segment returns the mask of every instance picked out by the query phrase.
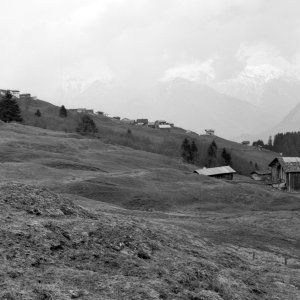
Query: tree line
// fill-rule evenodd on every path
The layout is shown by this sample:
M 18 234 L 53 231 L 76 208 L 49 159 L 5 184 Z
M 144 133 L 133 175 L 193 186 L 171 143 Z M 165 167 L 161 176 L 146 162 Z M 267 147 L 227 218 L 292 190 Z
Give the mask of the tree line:
M 289 132 L 285 133 L 279 133 L 274 136 L 273 140 L 271 135 L 269 138 L 267 144 L 263 144 L 265 143 L 261 140 L 260 140 L 253 142 L 253 146 L 260 146 L 266 149 L 280 153 L 287 156 L 300 156 L 300 132 Z
M 200 154 L 197 146 L 195 140 L 189 141 L 186 137 L 181 144 L 181 156 L 184 161 L 188 163 L 199 165 L 203 165 L 206 167 L 215 167 L 223 165 L 232 165 L 232 157 L 230 152 L 225 148 L 223 148 L 219 156 L 218 147 L 214 140 L 209 146 L 204 156 L 204 161 L 200 159 Z M 203 152 L 201 156 L 203 157 Z

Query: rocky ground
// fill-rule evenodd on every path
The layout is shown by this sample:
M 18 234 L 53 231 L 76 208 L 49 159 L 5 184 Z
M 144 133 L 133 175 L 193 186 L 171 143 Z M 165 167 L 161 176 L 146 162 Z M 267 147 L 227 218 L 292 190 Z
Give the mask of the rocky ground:
M 252 259 L 253 252 L 251 248 L 216 242 L 200 231 L 191 230 L 175 221 L 179 217 L 184 221 L 184 216 L 168 214 L 157 216 L 147 212 L 140 213 L 104 205 L 92 210 L 76 204 L 64 195 L 54 193 L 44 188 L 17 183 L 8 183 L 0 185 L 0 251 L 1 255 L 0 282 L 0 299 L 182 299 L 197 300 L 266 299 L 300 299 L 300 264 L 296 258 L 286 267 L 281 257 L 256 249 L 256 259 Z

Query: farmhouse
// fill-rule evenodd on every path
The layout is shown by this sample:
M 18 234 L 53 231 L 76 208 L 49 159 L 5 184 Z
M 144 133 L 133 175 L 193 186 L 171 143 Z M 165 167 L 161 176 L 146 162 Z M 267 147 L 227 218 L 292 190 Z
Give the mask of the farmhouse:
M 126 118 L 123 118 L 121 121 L 126 124 L 131 125 L 135 124 L 135 120 L 130 119 Z
M 256 170 L 251 173 L 252 180 L 253 179 L 257 181 L 261 181 L 270 180 L 271 178 L 271 171 L 269 170 Z
M 137 119 L 136 121 L 136 125 L 138 125 L 145 126 L 143 125 L 147 126 L 148 124 L 148 119 Z
M 0 95 L 3 96 L 5 95 L 7 91 L 9 91 L 13 97 L 18 98 L 20 98 L 20 91 L 16 90 L 8 90 L 0 89 Z
M 237 172 L 234 170 L 229 166 L 221 166 L 223 167 L 206 168 L 198 169 L 193 172 L 202 175 L 204 175 L 212 177 L 230 180 L 234 179 L 233 178 L 233 174 Z
M 271 179 L 273 184 L 278 184 L 283 183 L 289 192 L 290 191 L 300 191 L 300 158 L 298 157 L 276 157 L 269 165 L 270 168 L 271 166 Z
M 78 108 L 74 109 L 68 109 L 71 111 L 78 112 L 76 113 L 81 113 L 94 114 L 94 110 L 92 109 L 81 108 Z
M 170 124 L 159 124 L 158 127 L 158 129 L 166 129 L 170 130 L 172 128 Z
M 10 90 L 11 93 L 13 97 L 18 98 L 20 98 L 20 91 L 16 90 Z
M 209 135 L 214 136 L 215 134 L 215 130 L 213 129 L 205 129 L 206 136 L 207 135 Z
M 155 122 L 148 122 L 148 127 L 153 128 L 155 128 Z

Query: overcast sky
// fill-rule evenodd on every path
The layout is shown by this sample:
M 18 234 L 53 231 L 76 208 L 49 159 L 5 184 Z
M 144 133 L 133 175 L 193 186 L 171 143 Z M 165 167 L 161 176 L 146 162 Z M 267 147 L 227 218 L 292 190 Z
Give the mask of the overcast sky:
M 113 80 L 125 86 L 148 87 L 158 82 L 180 77 L 206 82 L 217 82 L 234 77 L 247 67 L 264 66 L 271 66 L 276 70 L 299 74 L 300 64 L 300 0 L 71 0 L 1 0 L 0 45 L 1 49 L 0 62 L 1 69 L 0 76 L 1 88 L 19 89 L 23 92 L 29 92 L 59 105 L 61 101 L 59 91 L 69 79 L 87 84 L 95 80 Z

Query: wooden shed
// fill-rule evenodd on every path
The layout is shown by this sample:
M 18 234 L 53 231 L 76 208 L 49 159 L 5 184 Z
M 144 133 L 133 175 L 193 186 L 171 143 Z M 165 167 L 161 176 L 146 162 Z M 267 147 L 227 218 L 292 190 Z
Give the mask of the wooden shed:
M 288 191 L 300 191 L 300 158 L 298 157 L 276 157 L 269 165 L 271 168 L 271 179 L 273 184 L 284 183 Z
M 193 172 L 202 175 L 204 175 L 212 177 L 230 180 L 234 179 L 233 178 L 233 174 L 237 172 L 234 170 L 229 166 L 221 166 L 223 167 L 206 168 L 198 169 Z

